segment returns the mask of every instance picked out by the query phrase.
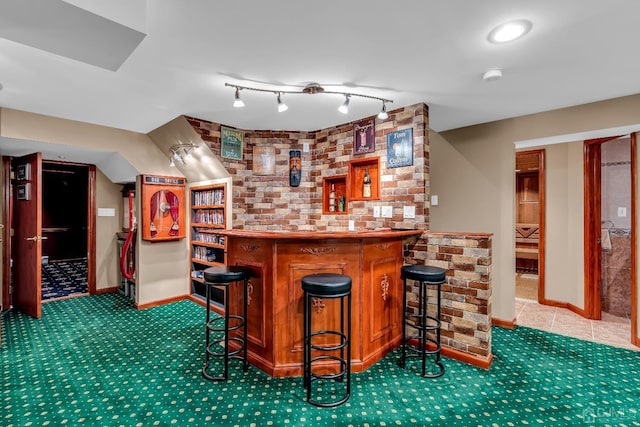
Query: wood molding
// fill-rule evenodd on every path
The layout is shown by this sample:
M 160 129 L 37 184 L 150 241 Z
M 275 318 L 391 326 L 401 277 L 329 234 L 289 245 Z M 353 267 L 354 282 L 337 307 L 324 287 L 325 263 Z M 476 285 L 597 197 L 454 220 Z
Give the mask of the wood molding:
M 441 345 L 441 355 L 455 360 L 475 366 L 485 369 L 489 369 L 493 359 L 493 355 L 492 353 L 485 357 L 455 349 L 447 346 Z M 419 346 L 417 338 L 408 342 L 415 347 Z M 428 341 L 427 346 L 428 350 L 435 350 L 435 345 Z
M 516 319 L 510 320 L 512 321 L 497 318 L 492 316 L 491 321 L 492 325 L 509 329 L 514 329 L 516 325 Z
M 87 223 L 87 248 L 88 252 L 87 269 L 87 274 L 88 290 L 89 294 L 96 294 L 96 219 L 97 213 L 96 190 L 96 165 L 88 165 L 88 179 L 87 210 L 88 214 Z
M 99 294 L 112 293 L 118 292 L 119 287 L 117 285 L 116 287 L 112 287 L 96 289 L 95 292 L 95 294 Z
M 156 301 L 143 304 L 134 304 L 136 309 L 141 310 L 171 303 L 187 299 L 191 299 L 189 295 L 183 295 L 161 300 Z
M 545 166 L 546 162 L 545 155 L 546 149 L 536 149 L 516 152 L 516 157 L 536 154 L 538 159 L 538 169 L 537 173 L 538 179 L 538 204 L 539 208 L 538 223 L 539 232 L 537 257 L 538 259 L 538 293 L 537 298 L 539 302 L 543 300 L 545 293 L 546 235 L 546 175 Z
M 11 238 L 10 234 L 11 224 L 11 215 L 10 211 L 12 198 L 10 193 L 11 185 L 11 179 L 10 175 L 11 169 L 11 157 L 2 156 L 2 163 L 3 190 L 2 199 L 3 203 L 2 208 L 2 223 L 4 227 L 1 232 L 2 240 L 2 294 L 0 302 L 0 306 L 2 306 L 2 310 L 8 310 L 11 304 L 10 294 L 9 292 L 11 284 Z
M 543 299 L 540 304 L 562 308 L 567 309 L 585 318 L 589 318 L 585 309 L 583 309 L 573 304 L 566 302 L 556 301 L 558 300 Z
M 584 232 L 583 250 L 584 264 L 584 306 L 587 317 L 591 319 L 600 319 L 601 313 L 601 302 L 600 297 L 601 287 L 600 283 L 601 271 L 601 246 L 600 242 L 601 234 L 601 153 L 600 140 L 584 141 L 583 155 L 584 193 Z
M 631 311 L 630 319 L 631 321 L 631 341 L 633 345 L 640 346 L 640 339 L 638 335 L 637 325 L 638 321 L 638 306 L 637 302 L 638 296 L 637 289 L 638 285 L 637 268 L 637 219 L 637 199 L 636 195 L 637 189 L 637 140 L 637 133 L 630 134 L 631 156 L 631 225 L 632 223 L 631 232 Z
M 585 310 L 574 305 L 570 303 L 567 303 L 567 309 L 581 316 L 586 318 L 587 316 L 587 314 Z
M 449 347 L 443 346 L 441 352 L 442 355 L 459 361 L 465 363 L 478 367 L 485 369 L 489 369 L 492 363 L 493 358 L 493 354 L 489 354 L 489 356 L 485 358 L 474 354 L 463 352 L 459 350 Z

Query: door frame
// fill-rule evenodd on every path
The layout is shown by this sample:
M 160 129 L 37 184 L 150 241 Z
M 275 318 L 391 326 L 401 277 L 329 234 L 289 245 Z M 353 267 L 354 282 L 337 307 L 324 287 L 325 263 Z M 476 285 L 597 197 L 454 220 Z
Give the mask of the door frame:
M 10 288 L 11 280 L 11 233 L 11 223 L 10 219 L 11 205 L 11 157 L 3 156 L 2 161 L 3 192 L 2 197 L 3 204 L 2 209 L 2 223 L 4 227 L 2 231 L 2 310 L 8 310 L 11 304 Z
M 545 265 L 546 243 L 546 182 L 545 159 L 545 149 L 535 149 L 516 152 L 516 157 L 520 156 L 536 154 L 538 158 L 538 196 L 539 210 L 538 225 L 539 229 L 538 250 L 538 294 L 537 298 L 539 303 L 546 304 L 545 291 Z
M 2 211 L 2 223 L 7 225 L 2 231 L 2 248 L 3 252 L 2 259 L 2 310 L 8 310 L 11 304 L 10 285 L 11 287 L 11 242 L 9 221 L 11 216 L 10 196 L 11 186 L 11 167 L 12 157 L 2 156 L 2 174 L 3 178 L 2 195 L 3 204 Z M 96 197 L 96 166 L 92 164 L 77 163 L 48 160 L 43 160 L 47 163 L 54 163 L 80 165 L 88 167 L 88 187 L 87 202 L 88 206 L 87 215 L 87 274 L 88 292 L 91 296 L 97 293 L 96 286 L 96 214 L 97 210 Z
M 584 163 L 584 198 L 585 202 L 584 243 L 584 311 L 587 318 L 601 320 L 601 281 L 601 241 L 601 144 L 618 138 L 625 135 L 618 135 L 610 137 L 594 139 L 584 141 L 583 157 Z M 637 239 L 637 199 L 636 194 L 637 184 L 636 133 L 630 133 L 631 183 L 631 301 L 631 342 L 637 346 L 640 342 L 637 335 Z

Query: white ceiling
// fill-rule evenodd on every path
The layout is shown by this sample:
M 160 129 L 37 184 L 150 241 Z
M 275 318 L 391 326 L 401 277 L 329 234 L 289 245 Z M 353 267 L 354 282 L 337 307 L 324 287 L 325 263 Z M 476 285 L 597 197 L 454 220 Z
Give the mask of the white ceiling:
M 345 116 L 335 110 L 343 100 L 339 95 L 287 95 L 283 97 L 290 110 L 278 114 L 273 93 L 240 92 L 247 106 L 241 110 L 232 108 L 234 91 L 224 82 L 263 88 L 299 89 L 309 82 L 318 82 L 328 90 L 355 92 L 394 100 L 389 109 L 424 102 L 430 107 L 430 126 L 438 131 L 606 99 L 640 92 L 640 56 L 637 52 L 640 35 L 640 0 L 540 0 L 534 1 L 492 0 L 477 1 L 461 0 L 365 0 L 309 2 L 294 0 L 253 1 L 159 0 L 75 0 L 70 2 L 146 35 L 129 56 L 117 50 L 124 63 L 114 71 L 84 62 L 82 53 L 108 52 L 109 41 L 95 39 L 95 24 L 68 25 L 68 7 L 44 8 L 43 4 L 62 0 L 0 0 L 0 16 L 9 16 L 7 10 L 21 8 L 52 23 L 65 22 L 66 39 L 77 43 L 68 52 L 81 52 L 75 60 L 16 41 L 0 37 L 0 106 L 146 133 L 183 114 L 248 129 L 316 130 L 378 113 L 381 103 L 353 97 L 349 114 Z M 531 20 L 533 28 L 524 39 L 501 45 L 490 44 L 485 37 L 494 26 L 515 18 Z M 482 74 L 493 66 L 503 69 L 503 78 L 493 82 L 482 81 Z M 23 37 L 43 41 L 52 36 L 34 28 L 23 28 Z M 25 24 L 14 18 L 1 26 Z

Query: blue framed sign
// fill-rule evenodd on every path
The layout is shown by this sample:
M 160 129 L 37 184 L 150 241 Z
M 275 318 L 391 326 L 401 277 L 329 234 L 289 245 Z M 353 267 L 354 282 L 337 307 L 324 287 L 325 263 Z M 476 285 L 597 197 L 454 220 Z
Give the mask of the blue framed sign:
M 412 128 L 387 133 L 387 168 L 393 168 L 413 165 L 413 143 Z

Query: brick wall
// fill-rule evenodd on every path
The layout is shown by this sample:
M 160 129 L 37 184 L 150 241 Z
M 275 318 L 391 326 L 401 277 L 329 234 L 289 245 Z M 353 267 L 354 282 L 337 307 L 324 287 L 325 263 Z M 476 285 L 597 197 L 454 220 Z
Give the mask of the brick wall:
M 490 234 L 450 233 L 425 232 L 408 251 L 407 261 L 412 264 L 423 264 L 436 266 L 447 269 L 446 283 L 442 287 L 441 317 L 442 327 L 441 333 L 442 345 L 485 359 L 491 356 L 491 265 L 492 261 L 491 246 L 492 240 Z M 414 289 L 411 295 L 409 306 L 414 306 L 418 289 Z M 429 300 L 435 301 L 435 297 Z
M 258 230 L 333 231 L 347 230 L 349 220 L 354 220 L 356 228 L 397 227 L 402 228 L 428 228 L 428 209 L 426 203 L 428 191 L 428 107 L 422 103 L 388 112 L 389 117 L 385 120 L 376 119 L 375 152 L 353 157 L 353 122 L 317 131 L 307 132 L 245 130 L 245 142 L 242 162 L 219 158 L 233 178 L 233 228 Z M 349 160 L 356 157 L 360 159 L 380 156 L 381 172 L 381 200 L 361 201 L 348 201 L 348 215 L 322 215 L 322 177 L 347 174 Z M 413 166 L 386 169 L 386 136 L 388 132 L 413 128 Z M 276 148 L 276 174 L 272 176 L 256 176 L 252 175 L 253 163 L 253 147 L 265 144 Z M 220 153 L 220 125 L 191 117 L 186 117 L 193 127 L 209 145 L 214 153 Z M 289 150 L 303 150 L 303 143 L 309 143 L 310 152 L 302 152 L 302 179 L 299 187 L 289 187 Z M 373 206 L 393 206 L 393 218 L 373 218 Z M 416 206 L 416 219 L 403 220 L 403 205 L 412 204 Z
M 442 341 L 443 345 L 480 358 L 488 358 L 491 353 L 490 313 L 491 277 L 491 237 L 487 235 L 456 233 L 441 234 L 428 232 L 429 226 L 429 166 L 428 107 L 423 103 L 390 111 L 387 120 L 375 119 L 375 152 L 353 157 L 353 122 L 317 131 L 306 132 L 245 130 L 243 162 L 220 158 L 233 180 L 233 210 L 232 227 L 236 229 L 308 231 L 347 231 L 349 220 L 354 220 L 356 228 L 398 227 L 422 229 L 426 231 L 417 242 L 407 244 L 406 263 L 423 263 L 447 268 L 447 284 L 442 287 Z M 381 189 L 380 200 L 348 202 L 348 214 L 322 214 L 322 178 L 347 174 L 349 160 L 380 156 L 381 176 Z M 386 136 L 389 132 L 413 128 L 413 166 L 386 169 Z M 253 176 L 253 148 L 260 145 L 275 146 L 276 158 L 276 172 L 274 176 Z M 220 153 L 220 125 L 191 117 L 186 117 L 193 127 L 209 145 L 214 153 Z M 289 187 L 289 150 L 303 150 L 303 143 L 308 143 L 311 151 L 302 153 L 302 179 L 299 187 Z M 386 205 L 393 208 L 393 218 L 373 218 L 373 207 Z M 403 219 L 403 206 L 411 204 L 416 207 L 416 219 Z M 415 289 L 410 299 L 418 293 Z

